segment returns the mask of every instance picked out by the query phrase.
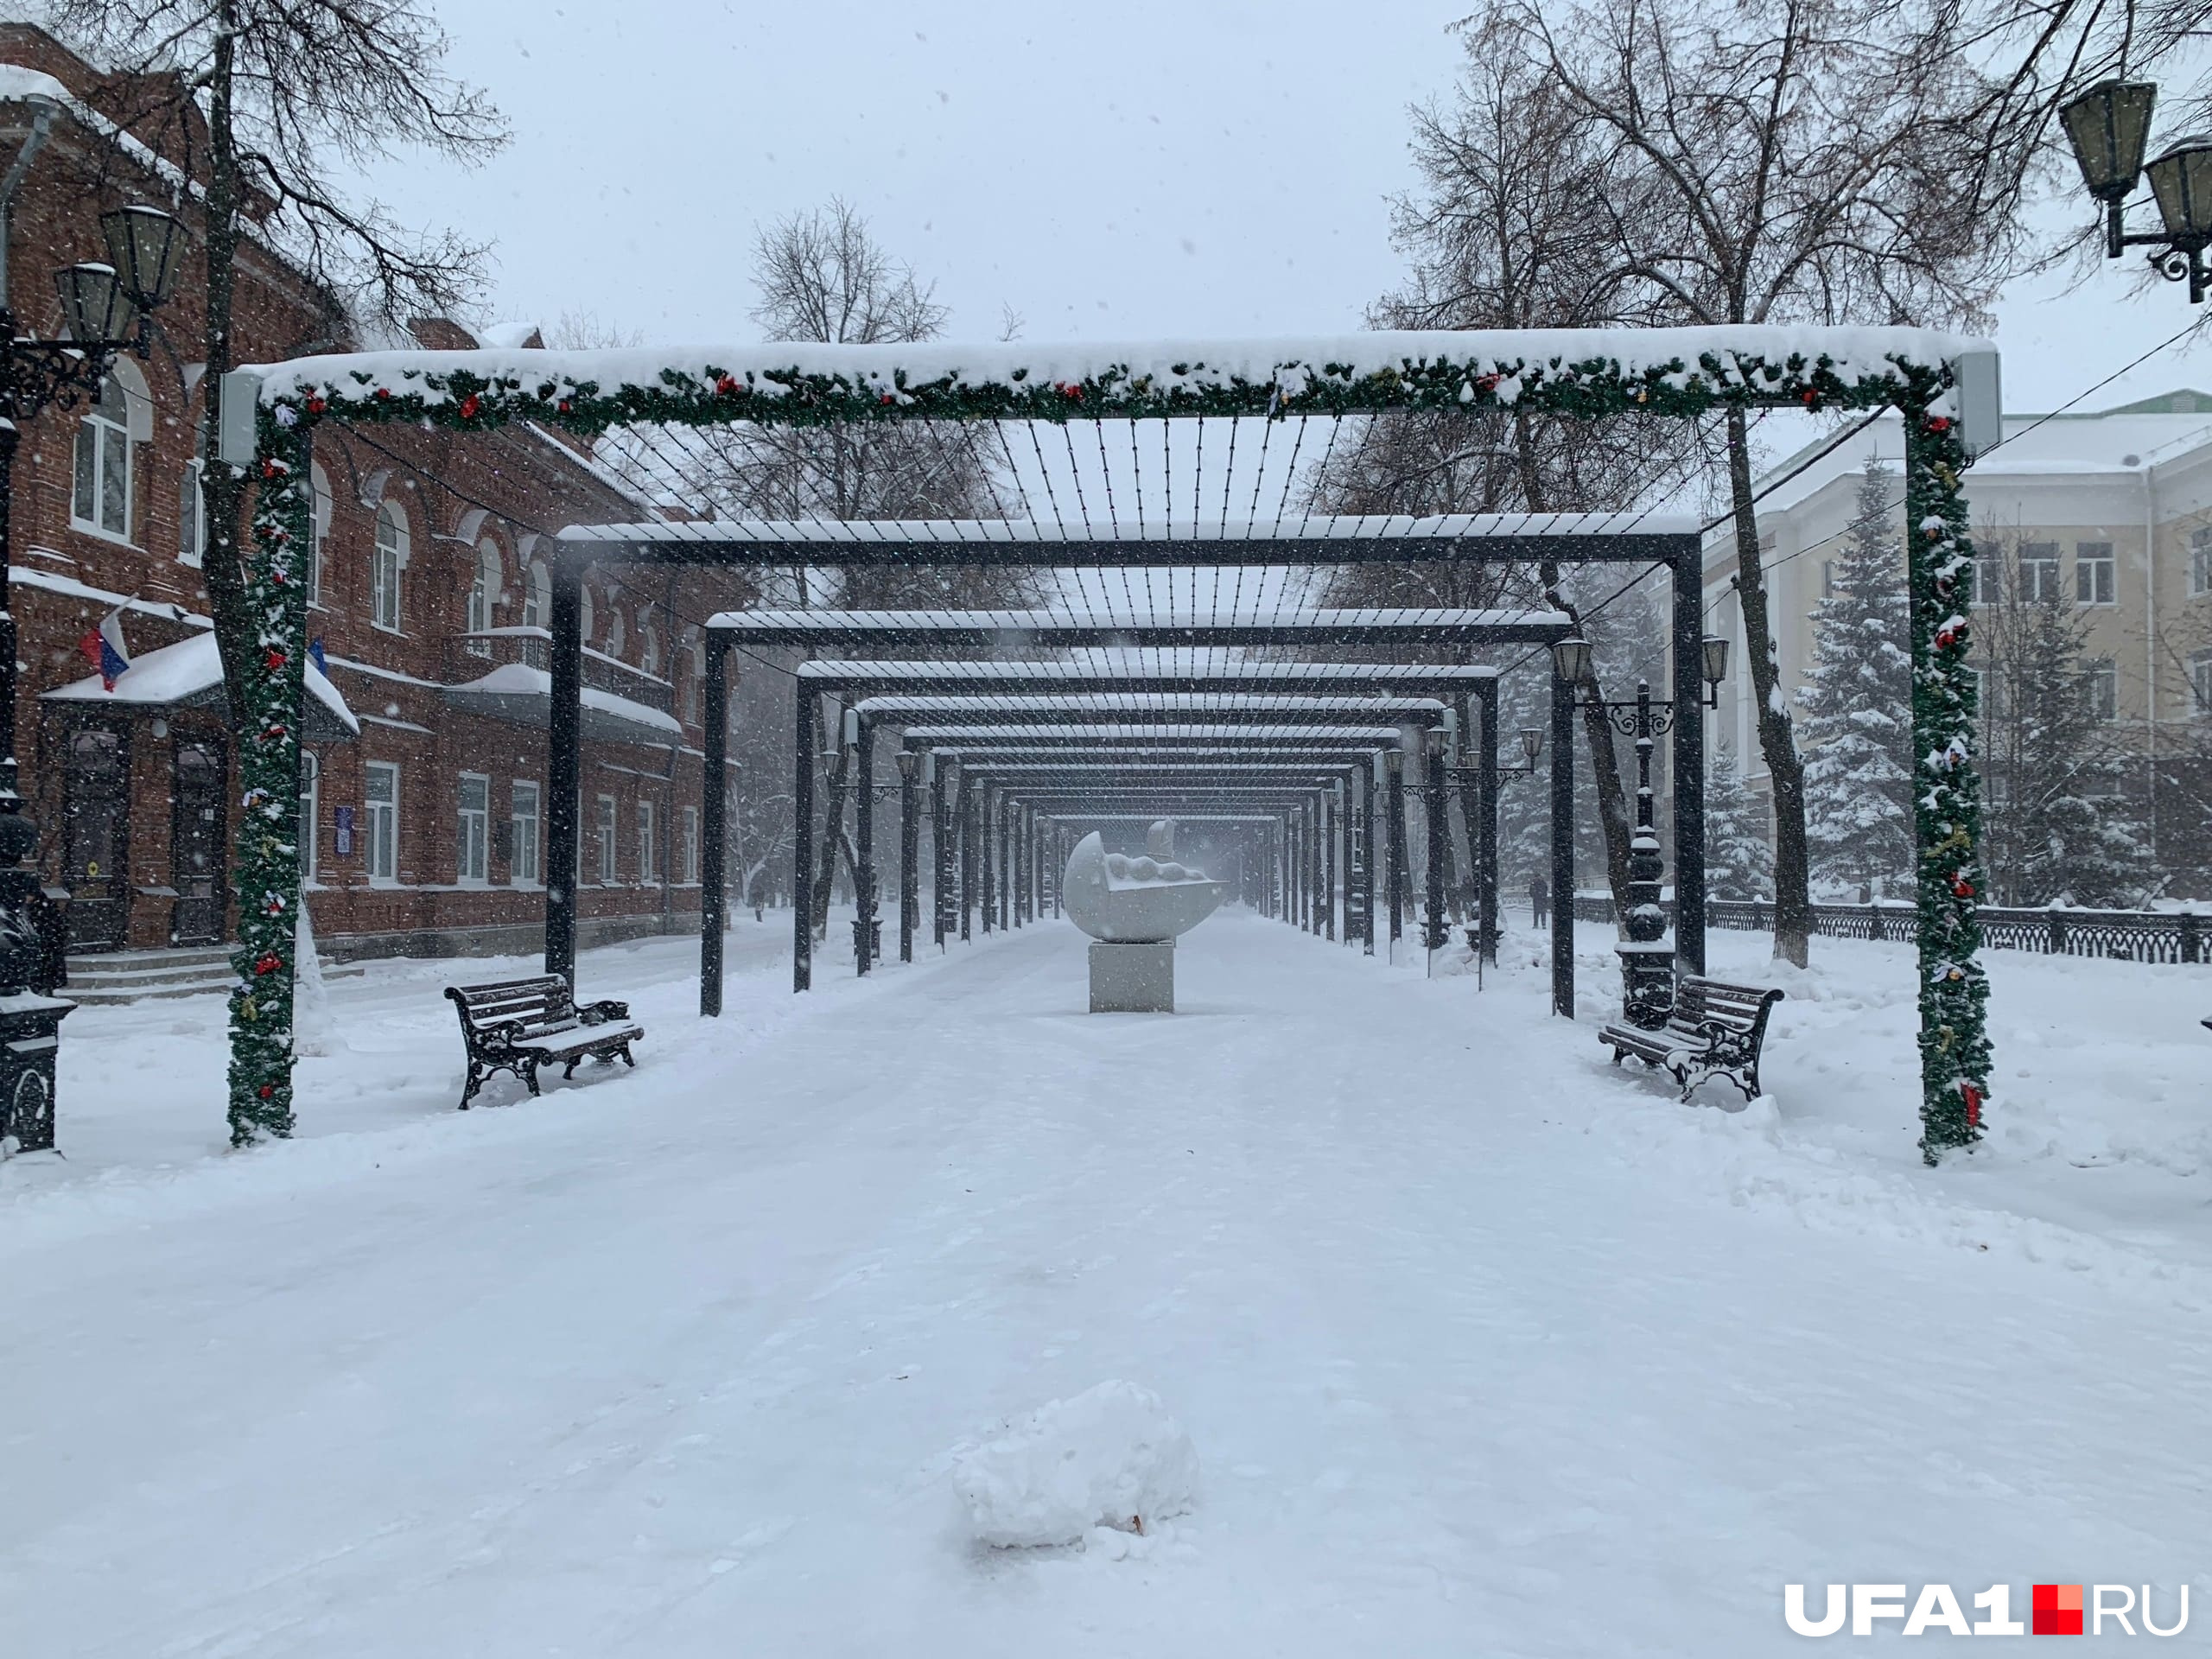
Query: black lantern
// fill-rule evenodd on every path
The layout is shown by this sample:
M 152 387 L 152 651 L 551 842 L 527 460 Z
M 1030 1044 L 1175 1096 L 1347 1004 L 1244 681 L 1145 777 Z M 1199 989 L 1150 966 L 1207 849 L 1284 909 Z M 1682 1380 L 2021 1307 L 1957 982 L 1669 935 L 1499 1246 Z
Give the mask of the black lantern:
M 918 778 L 921 757 L 918 752 L 902 748 L 895 756 L 896 763 L 903 781 L 910 785 L 914 783 Z
M 128 340 L 136 326 L 136 309 L 113 265 L 89 261 L 68 267 L 55 274 L 65 321 L 73 342 L 87 346 Z
M 181 261 L 181 225 L 175 217 L 157 207 L 132 204 L 101 215 L 101 226 L 111 260 L 126 295 L 142 311 L 163 304 L 173 292 Z
M 1591 676 L 1592 652 L 1590 643 L 1578 635 L 1554 641 L 1552 648 L 1556 677 L 1578 686 L 1587 682 Z
M 1726 678 L 1730 648 L 1729 641 L 1725 637 L 1707 636 L 1702 640 L 1702 674 L 1708 690 L 1707 706 L 1718 709 L 1719 704 L 1719 686 Z
M 2060 114 L 2088 192 L 2095 199 L 2115 206 L 2133 192 L 2141 174 L 2157 89 L 2155 84 L 2111 79 L 2099 83 L 2062 107 Z
M 1523 757 L 1532 769 L 1541 753 L 1545 734 L 1542 728 L 1521 728 L 1519 737 Z
M 2146 165 L 2143 161 L 2157 90 L 2154 84 L 2113 79 L 2099 82 L 2063 106 L 2060 111 L 2087 191 L 2107 207 L 2107 257 L 2119 257 L 2127 246 L 2148 247 L 2150 262 L 2167 280 L 2189 282 L 2191 302 L 2202 302 L 2208 287 L 2202 256 L 2212 241 L 2212 137 L 2185 137 Z M 2147 178 L 2163 226 L 2157 234 L 2128 234 L 2124 228 L 2125 201 L 2141 178 Z

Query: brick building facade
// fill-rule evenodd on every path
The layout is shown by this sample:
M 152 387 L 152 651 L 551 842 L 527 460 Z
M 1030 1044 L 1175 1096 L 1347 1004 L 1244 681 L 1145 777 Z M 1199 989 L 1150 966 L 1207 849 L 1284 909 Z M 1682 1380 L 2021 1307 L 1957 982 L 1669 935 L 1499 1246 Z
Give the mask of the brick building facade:
M 534 951 L 542 939 L 548 678 L 544 665 L 552 533 L 569 524 L 647 516 L 570 440 L 527 426 L 467 439 L 401 429 L 318 435 L 316 560 L 309 613 L 334 695 L 314 697 L 302 786 L 315 836 L 305 852 L 311 915 L 322 950 L 334 956 Z M 19 750 L 49 889 L 68 894 L 73 949 L 86 954 L 214 944 L 231 934 L 226 856 L 238 790 L 202 575 L 200 308 L 196 237 L 149 359 L 122 359 L 99 400 L 28 423 L 14 473 L 11 601 L 20 626 Z M 584 943 L 696 925 L 702 779 L 700 620 L 744 598 L 728 577 L 588 575 L 581 905 Z M 103 256 L 97 215 L 130 194 L 171 207 L 195 231 L 191 193 L 104 118 L 100 77 L 35 28 L 0 25 L 0 168 L 30 152 L 7 207 L 6 271 L 20 330 L 57 333 L 53 271 Z M 242 250 L 236 311 L 238 359 L 266 360 L 349 345 L 329 296 L 262 245 Z M 117 608 L 133 664 L 109 693 L 93 676 L 79 642 Z M 475 346 L 467 331 L 442 321 L 415 325 L 418 343 L 433 349 Z

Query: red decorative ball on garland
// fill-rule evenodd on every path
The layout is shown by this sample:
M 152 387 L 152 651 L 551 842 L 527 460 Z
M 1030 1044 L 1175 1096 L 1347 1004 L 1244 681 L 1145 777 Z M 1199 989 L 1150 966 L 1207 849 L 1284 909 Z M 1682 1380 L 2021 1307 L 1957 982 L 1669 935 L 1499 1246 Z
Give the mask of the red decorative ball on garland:
M 480 402 L 476 394 L 471 393 L 465 397 L 459 407 L 459 414 L 463 420 L 474 419 L 480 411 Z
M 272 1097 L 274 1090 L 272 1084 L 264 1084 L 259 1087 L 257 1092 L 259 1098 L 265 1100 Z
M 264 976 L 276 970 L 282 965 L 281 959 L 272 952 L 266 952 L 253 963 L 254 972 L 258 976 Z
M 1955 877 L 1951 886 L 1951 891 L 1954 896 L 1963 899 L 1974 897 L 1977 889 L 1962 875 Z
M 1948 417 L 1941 416 L 1932 416 L 1926 422 L 1925 429 L 1931 434 L 1941 435 L 1948 432 L 1953 423 Z
M 375 389 L 373 395 L 376 399 L 379 401 L 388 400 L 391 396 L 389 388 L 380 386 Z
M 264 654 L 264 665 L 270 672 L 280 671 L 285 665 L 288 659 L 286 655 L 282 650 L 271 647 Z
M 1819 407 L 1821 395 L 1818 390 L 1813 387 L 1808 387 L 1800 391 L 1801 401 L 1808 410 L 1814 410 Z
M 1080 385 L 1072 383 L 1061 383 L 1058 388 L 1065 398 L 1072 402 L 1081 402 L 1083 396 L 1083 390 Z
M 318 416 L 324 412 L 327 408 L 326 400 L 319 395 L 310 397 L 305 406 L 310 414 Z
M 734 396 L 740 389 L 738 382 L 729 374 L 725 373 L 719 376 L 715 384 L 715 391 L 721 396 Z

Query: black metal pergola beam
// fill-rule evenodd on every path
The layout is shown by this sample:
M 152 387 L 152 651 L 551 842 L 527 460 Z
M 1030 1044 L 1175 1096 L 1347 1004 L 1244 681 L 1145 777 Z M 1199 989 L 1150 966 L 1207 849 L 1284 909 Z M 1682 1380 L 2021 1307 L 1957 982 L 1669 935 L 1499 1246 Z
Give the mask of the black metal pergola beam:
M 790 649 L 917 648 L 931 659 L 961 651 L 1067 649 L 1106 646 L 1143 648 L 1308 646 L 1354 650 L 1408 645 L 1547 643 L 1571 633 L 1573 624 L 1562 613 L 1434 607 L 1296 610 L 1241 617 L 1212 610 L 1148 613 L 1118 618 L 1054 611 L 762 611 L 721 613 L 709 619 L 705 631 L 743 647 Z
M 1494 683 L 1500 673 L 1495 666 L 1405 664 L 1235 662 L 1173 665 L 977 661 L 946 663 L 814 661 L 799 665 L 798 679 L 830 696 L 866 698 L 940 695 L 1012 696 L 1130 692 L 1281 695 L 1349 693 L 1443 699 Z
M 1107 534 L 1030 519 L 876 521 L 747 519 L 567 526 L 557 534 L 561 543 L 601 563 L 720 567 L 817 567 L 1225 568 L 1289 563 L 1338 565 L 1434 561 L 1488 563 L 1669 563 L 1700 534 L 1694 519 L 1622 511 L 1610 513 L 1320 516 L 1225 524 L 1197 521 L 1157 526 L 1152 533 Z

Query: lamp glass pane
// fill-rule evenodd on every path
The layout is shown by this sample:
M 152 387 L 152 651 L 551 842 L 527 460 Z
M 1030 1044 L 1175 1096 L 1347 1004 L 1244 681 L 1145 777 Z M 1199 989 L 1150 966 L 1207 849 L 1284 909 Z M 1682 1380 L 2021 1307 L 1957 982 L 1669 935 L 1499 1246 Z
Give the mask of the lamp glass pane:
M 181 241 L 179 222 L 171 215 L 157 208 L 136 204 L 100 216 L 111 261 L 118 270 L 126 291 L 144 305 L 160 305 L 174 290 Z
M 1726 677 L 1730 643 L 1723 637 L 1707 637 L 1703 642 L 1703 675 L 1708 683 L 1716 685 Z
M 86 345 L 124 339 L 133 323 L 132 309 L 112 266 L 86 262 L 57 272 L 57 284 L 66 323 L 74 341 Z

